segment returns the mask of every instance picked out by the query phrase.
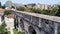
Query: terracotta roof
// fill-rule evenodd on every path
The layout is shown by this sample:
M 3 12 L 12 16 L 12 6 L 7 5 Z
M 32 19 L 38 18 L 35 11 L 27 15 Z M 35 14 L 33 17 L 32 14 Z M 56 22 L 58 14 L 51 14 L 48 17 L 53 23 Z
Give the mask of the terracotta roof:
M 14 18 L 14 14 L 10 14 L 6 17 L 10 18 Z

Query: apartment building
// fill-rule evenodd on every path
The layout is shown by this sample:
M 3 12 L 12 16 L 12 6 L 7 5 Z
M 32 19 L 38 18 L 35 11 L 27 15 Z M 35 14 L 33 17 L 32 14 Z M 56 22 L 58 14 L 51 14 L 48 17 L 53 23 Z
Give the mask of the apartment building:
M 25 5 L 26 7 L 31 8 L 36 8 L 37 9 L 38 8 L 42 10 L 45 9 L 45 10 L 55 8 L 59 7 L 58 6 L 57 4 L 50 5 L 46 4 L 41 4 L 37 3 L 39 4 L 31 4 Z
M 5 15 L 5 22 L 7 26 L 5 27 L 9 30 L 15 29 L 14 28 L 14 14 L 8 14 L 10 15 Z

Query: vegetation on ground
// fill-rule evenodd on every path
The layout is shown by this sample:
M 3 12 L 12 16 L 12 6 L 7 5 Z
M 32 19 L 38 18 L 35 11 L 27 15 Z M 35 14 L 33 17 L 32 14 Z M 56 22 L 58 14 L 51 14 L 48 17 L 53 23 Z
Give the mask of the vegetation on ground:
M 26 10 L 26 8 L 21 6 L 22 7 L 18 7 L 17 10 L 24 11 Z
M 0 8 L 5 9 L 5 5 L 1 6 L 0 7 Z
M 15 7 L 13 6 L 10 7 L 15 9 Z
M 10 31 L 9 31 L 5 28 L 6 26 L 5 22 L 1 24 L 0 27 L 0 34 L 10 34 Z
M 15 34 L 26 34 L 24 32 L 18 31 L 15 29 L 13 29 L 14 33 Z
M 10 14 L 9 10 L 5 10 L 4 13 L 4 15 L 6 15 Z
M 45 9 L 42 10 L 38 8 L 36 9 L 37 8 L 32 8 L 22 7 L 18 7 L 17 10 L 24 11 L 37 13 L 42 14 L 54 16 L 60 16 L 60 6 L 57 7 L 59 8 L 54 8 L 45 10 Z
M 60 5 L 58 11 L 55 16 L 59 16 L 60 18 Z

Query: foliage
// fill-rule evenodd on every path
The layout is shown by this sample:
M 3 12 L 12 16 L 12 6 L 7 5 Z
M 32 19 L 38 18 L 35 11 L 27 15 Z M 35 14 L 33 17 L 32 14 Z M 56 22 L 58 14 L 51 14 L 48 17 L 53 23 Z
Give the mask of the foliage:
M 0 6 L 1 9 L 3 7 L 1 6 Z
M 6 15 L 10 14 L 9 10 L 5 10 L 4 15 Z
M 53 15 L 51 16 L 57 15 L 55 14 L 59 11 L 58 10 L 57 8 L 53 8 L 50 12 L 49 15 Z
M 26 34 L 24 32 L 18 31 L 15 29 L 13 29 L 14 33 L 15 34 Z
M 14 6 L 10 7 L 15 9 L 15 7 Z
M 58 11 L 55 16 L 60 16 L 60 5 Z
M 5 9 L 5 5 L 1 6 L 0 7 L 0 8 Z
M 39 9 L 32 8 L 32 10 L 31 8 L 32 12 L 39 13 L 41 13 L 41 10 Z
M 1 7 L 3 8 L 4 9 L 5 9 L 5 5 Z
M 50 10 L 45 10 L 44 8 L 41 12 L 41 14 L 46 14 L 47 16 L 50 12 Z
M 10 34 L 10 31 L 7 31 L 8 34 Z
M 54 8 L 45 10 L 45 9 L 42 10 L 38 8 L 36 9 L 37 8 L 32 8 L 22 7 L 16 8 L 21 11 L 25 11 L 37 13 L 42 14 L 54 16 L 60 16 L 60 5 L 59 7 L 58 5 L 59 9 L 58 8 Z
M 24 11 L 26 10 L 26 8 L 21 6 L 17 8 L 17 10 Z
M 5 22 L 1 24 L 0 27 L 0 34 L 10 34 L 10 31 L 9 31 L 5 28 L 6 26 Z
M 26 8 L 25 6 L 25 11 L 29 12 L 33 12 L 29 9 L 31 8 Z
M 0 27 L 0 34 L 4 34 L 6 31 L 5 26 L 6 28 L 6 26 L 5 22 L 1 24 Z
M 3 22 L 2 25 L 0 27 L 0 31 L 4 31 L 3 30 L 6 26 L 5 22 L 4 24 Z
M 17 29 L 16 26 L 18 27 L 18 23 L 16 22 L 16 18 L 14 18 L 14 25 L 15 29 Z

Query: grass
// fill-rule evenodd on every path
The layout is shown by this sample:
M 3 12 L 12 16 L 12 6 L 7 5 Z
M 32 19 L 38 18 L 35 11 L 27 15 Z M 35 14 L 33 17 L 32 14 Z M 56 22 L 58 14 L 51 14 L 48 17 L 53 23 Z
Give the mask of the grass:
M 8 34 L 10 34 L 10 31 L 8 31 Z

